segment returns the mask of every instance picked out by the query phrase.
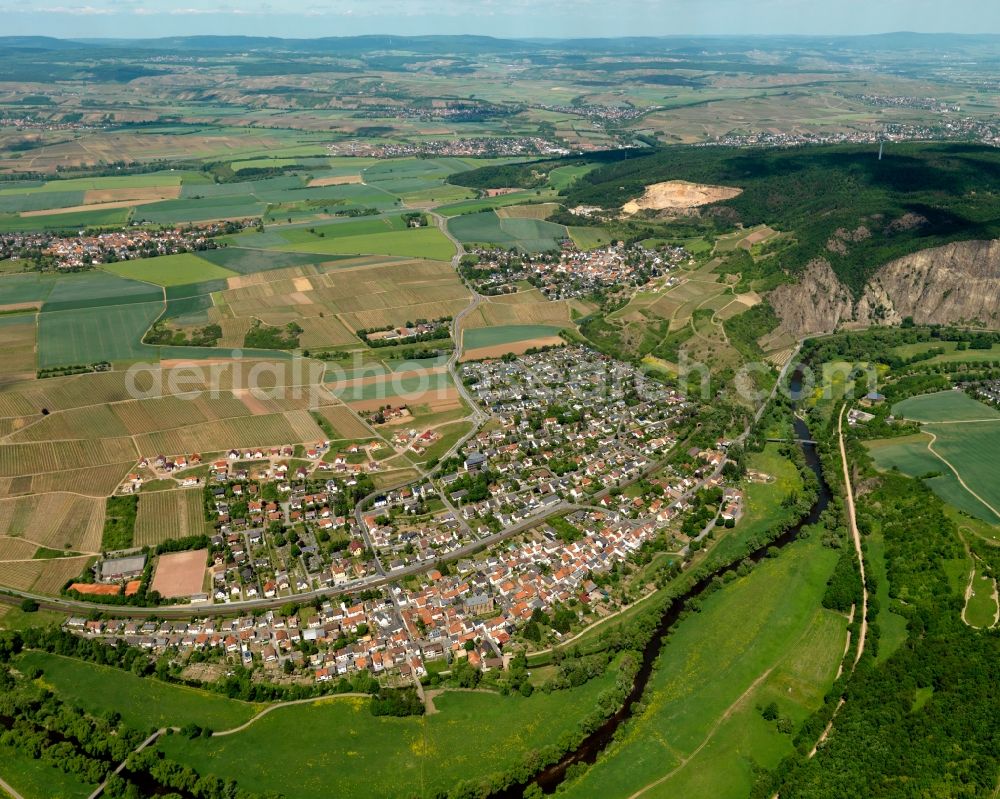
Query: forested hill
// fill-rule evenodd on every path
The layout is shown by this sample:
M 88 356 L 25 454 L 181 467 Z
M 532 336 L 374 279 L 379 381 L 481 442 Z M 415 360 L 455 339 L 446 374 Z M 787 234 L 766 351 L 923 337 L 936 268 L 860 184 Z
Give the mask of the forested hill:
M 704 217 L 717 220 L 718 229 L 765 224 L 793 234 L 794 243 L 774 257 L 774 266 L 795 273 L 815 258 L 826 258 L 843 282 L 856 292 L 881 264 L 912 252 L 953 241 L 1000 237 L 1000 149 L 970 144 L 903 143 L 886 145 L 882 160 L 878 159 L 878 145 L 809 146 L 785 149 L 745 149 L 714 147 L 671 147 L 606 164 L 585 175 L 565 190 L 565 206 L 597 205 L 613 209 L 642 194 L 644 186 L 671 179 L 738 187 L 744 191 L 737 197 L 701 209 Z

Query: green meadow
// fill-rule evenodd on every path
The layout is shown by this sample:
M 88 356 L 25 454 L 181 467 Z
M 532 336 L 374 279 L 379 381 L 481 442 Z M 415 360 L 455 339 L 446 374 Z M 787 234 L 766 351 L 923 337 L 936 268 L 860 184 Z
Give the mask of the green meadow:
M 545 694 L 539 691 L 529 698 L 484 692 L 447 692 L 434 698 L 437 713 L 421 717 L 396 718 L 371 716 L 365 697 L 334 697 L 298 707 L 274 710 L 244 731 L 230 736 L 192 740 L 175 735 L 162 739 L 157 746 L 169 756 L 199 771 L 237 780 L 247 790 L 288 793 L 288 786 L 293 785 L 295 799 L 326 799 L 333 796 L 377 796 L 402 799 L 443 795 L 464 779 L 479 779 L 519 764 L 533 752 L 559 740 L 593 709 L 597 696 L 612 684 L 615 670 L 612 665 L 608 673 L 574 689 Z
M 120 713 L 125 723 L 143 730 L 168 726 L 182 726 L 193 723 L 216 730 L 228 729 L 246 722 L 261 710 L 263 706 L 234 700 L 211 692 L 164 683 L 156 679 L 139 677 L 123 670 L 42 652 L 26 652 L 17 662 L 25 668 L 39 667 L 43 672 L 42 682 L 65 700 L 73 703 L 96 715 L 111 710 Z
M 820 601 L 838 556 L 815 536 L 789 545 L 777 558 L 763 560 L 749 575 L 736 579 L 703 600 L 700 611 L 679 622 L 665 644 L 643 699 L 644 708 L 607 752 L 564 792 L 567 797 L 626 796 L 645 789 L 650 797 L 704 796 L 723 799 L 749 796 L 758 768 L 772 768 L 793 750 L 790 735 L 779 732 L 774 722 L 765 722 L 756 708 L 774 701 L 794 728 L 822 703 L 824 693 L 832 683 L 845 644 L 846 618 L 821 608 Z

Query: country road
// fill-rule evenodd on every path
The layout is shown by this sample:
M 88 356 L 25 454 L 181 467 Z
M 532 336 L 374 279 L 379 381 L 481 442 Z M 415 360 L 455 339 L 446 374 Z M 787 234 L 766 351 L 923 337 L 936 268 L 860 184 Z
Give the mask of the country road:
M 860 576 L 862 587 L 862 603 L 858 645 L 854 662 L 855 667 L 864 653 L 867 635 L 868 615 L 868 593 L 860 533 L 857 525 L 855 503 L 842 427 L 843 417 L 848 404 L 844 403 L 838 417 L 838 432 L 839 446 L 842 464 L 849 523 L 852 538 L 858 562 Z

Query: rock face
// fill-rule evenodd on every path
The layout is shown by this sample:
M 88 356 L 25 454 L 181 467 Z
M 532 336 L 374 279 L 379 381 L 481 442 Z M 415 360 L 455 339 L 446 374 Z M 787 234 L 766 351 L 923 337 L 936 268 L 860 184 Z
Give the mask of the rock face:
M 865 286 L 856 302 L 825 260 L 812 261 L 798 283 L 777 287 L 768 297 L 784 329 L 797 337 L 832 332 L 838 329 L 898 324 L 908 316 L 920 324 L 952 324 L 965 323 L 1000 328 L 1000 240 L 955 243 L 918 252 L 890 262 L 880 268 Z

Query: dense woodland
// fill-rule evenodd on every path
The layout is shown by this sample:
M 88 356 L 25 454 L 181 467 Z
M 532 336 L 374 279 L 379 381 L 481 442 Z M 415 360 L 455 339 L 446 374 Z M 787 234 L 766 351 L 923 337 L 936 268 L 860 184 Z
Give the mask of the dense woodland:
M 641 195 L 648 184 L 672 179 L 741 188 L 740 196 L 701 208 L 700 223 L 721 233 L 739 224 L 747 227 L 762 224 L 793 234 L 795 242 L 764 263 L 780 272 L 796 272 L 816 257 L 827 259 L 846 286 L 858 291 L 878 266 L 905 254 L 953 241 L 1000 237 L 1000 215 L 994 197 L 1000 189 L 1000 151 L 976 144 L 896 143 L 887 145 L 880 161 L 876 145 L 845 145 L 753 150 L 723 147 L 671 147 L 637 153 L 587 155 L 582 162 L 602 164 L 563 190 L 563 204 L 616 208 Z M 478 188 L 538 185 L 539 175 L 558 165 L 581 164 L 581 156 L 557 161 L 542 161 L 478 169 L 448 178 L 450 183 Z

